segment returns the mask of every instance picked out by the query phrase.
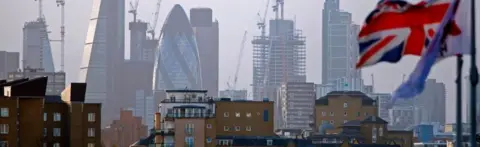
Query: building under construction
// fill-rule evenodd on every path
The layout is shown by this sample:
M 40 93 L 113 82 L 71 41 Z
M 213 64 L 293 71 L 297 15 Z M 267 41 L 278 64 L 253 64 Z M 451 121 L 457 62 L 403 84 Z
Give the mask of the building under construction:
M 306 37 L 302 35 L 302 31 L 295 28 L 295 22 L 292 20 L 283 20 L 283 13 L 281 18 L 277 18 L 269 21 L 269 35 L 255 36 L 252 42 L 254 48 L 253 49 L 253 95 L 255 99 L 261 99 L 266 97 L 272 99 L 276 97 L 276 90 L 282 83 L 289 82 L 306 82 L 306 45 L 305 43 Z
M 43 69 L 47 72 L 54 72 L 55 70 L 53 59 L 52 51 L 50 41 L 48 34 L 47 25 L 44 18 L 40 17 L 35 21 L 31 21 L 24 24 L 23 33 L 23 56 L 22 60 L 23 68 L 28 68 L 26 67 L 32 68 Z

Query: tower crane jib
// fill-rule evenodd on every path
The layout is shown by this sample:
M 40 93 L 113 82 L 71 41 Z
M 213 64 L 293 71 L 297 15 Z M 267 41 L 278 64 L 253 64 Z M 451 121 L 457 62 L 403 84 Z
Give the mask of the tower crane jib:
M 160 9 L 162 0 L 157 0 L 156 9 L 156 11 L 155 11 L 153 19 L 151 23 L 149 23 L 149 30 L 147 31 L 150 35 L 151 34 L 152 39 L 156 38 L 155 37 L 155 30 L 158 22 L 159 14 Z

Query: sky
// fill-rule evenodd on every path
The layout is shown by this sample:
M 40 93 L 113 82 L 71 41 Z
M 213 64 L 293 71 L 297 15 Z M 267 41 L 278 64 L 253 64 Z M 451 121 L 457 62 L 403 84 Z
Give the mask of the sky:
M 252 37 L 261 34 L 256 25 L 259 19 L 257 13 L 264 13 L 266 0 L 162 0 L 158 25 L 156 31 L 160 30 L 161 25 L 174 4 L 181 4 L 188 14 L 189 8 L 200 7 L 208 7 L 213 9 L 214 18 L 218 20 L 220 25 L 220 72 L 219 83 L 220 89 L 225 89 L 228 81 L 232 81 L 242 38 L 244 31 L 248 31 L 247 40 L 252 39 Z M 321 83 L 321 28 L 322 12 L 324 0 L 285 0 L 285 19 L 296 19 L 296 28 L 302 30 L 307 38 L 307 82 Z M 92 4 L 92 0 L 66 0 L 66 37 L 65 60 L 65 69 L 67 73 L 67 81 L 72 82 L 77 81 L 80 63 Z M 30 0 L 3 1 L 0 7 L 0 18 L 1 22 L 0 33 L 0 50 L 22 52 L 22 30 L 24 22 L 35 20 L 39 13 L 38 1 Z M 374 82 L 375 92 L 391 93 L 401 82 L 404 74 L 410 74 L 419 57 L 407 57 L 397 64 L 382 63 L 378 65 L 364 69 L 362 74 L 366 84 Z M 453 122 L 455 118 L 455 87 L 454 83 L 455 75 L 455 59 L 447 59 L 434 67 L 430 77 L 446 84 L 447 92 L 447 122 Z M 374 6 L 377 0 L 341 0 L 341 9 L 352 13 L 354 23 L 361 24 L 364 18 Z M 251 90 L 252 72 L 252 44 L 247 41 L 239 73 L 237 88 Z M 43 10 L 50 32 L 50 39 L 59 39 L 60 23 L 60 9 L 56 5 L 54 0 L 43 1 Z M 148 22 L 152 22 L 156 4 L 156 0 L 140 0 L 138 10 L 138 19 L 144 20 Z M 52 41 L 52 48 L 56 68 L 60 69 L 60 44 Z M 126 51 L 125 58 L 129 57 L 129 33 L 126 33 L 125 43 Z M 131 21 L 134 17 L 125 11 L 126 20 Z M 273 12 L 270 6 L 268 13 L 269 18 L 273 18 Z M 126 6 L 128 11 L 130 1 L 126 0 Z M 126 32 L 128 32 L 128 22 L 125 22 Z M 469 70 L 464 68 L 465 73 Z M 469 66 L 468 62 L 465 67 Z

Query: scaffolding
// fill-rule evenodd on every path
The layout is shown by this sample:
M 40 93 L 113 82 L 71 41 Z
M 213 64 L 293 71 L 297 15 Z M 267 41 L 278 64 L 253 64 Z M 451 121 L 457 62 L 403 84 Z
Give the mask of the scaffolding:
M 289 82 L 306 82 L 306 47 L 305 43 L 306 37 L 302 35 L 302 30 L 294 30 L 293 25 L 287 25 L 289 28 L 278 29 L 278 31 L 270 31 L 270 36 L 255 36 L 252 41 L 253 47 L 253 80 L 252 82 L 254 98 L 263 98 L 266 96 L 271 98 L 275 97 L 276 90 L 282 83 Z M 293 21 L 285 20 L 272 20 L 271 23 L 285 23 L 285 22 L 293 24 Z

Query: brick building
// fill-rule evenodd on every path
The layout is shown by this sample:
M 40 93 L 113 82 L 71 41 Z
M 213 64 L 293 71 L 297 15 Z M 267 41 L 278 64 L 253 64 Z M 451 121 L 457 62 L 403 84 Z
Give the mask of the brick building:
M 102 135 L 102 142 L 105 147 L 111 147 L 115 145 L 121 147 L 125 147 L 137 141 L 142 137 L 146 137 L 148 129 L 146 125 L 142 124 L 142 118 L 134 116 L 132 110 L 120 110 L 120 120 L 114 120 L 110 125 L 103 129 L 101 133 Z
M 85 83 L 73 83 L 62 92 L 62 96 L 45 96 L 48 78 L 46 76 L 32 79 L 23 79 L 7 82 L 4 80 L 0 82 L 0 145 L 11 147 L 55 146 L 54 147 L 68 146 L 71 147 L 88 147 L 101 146 L 100 137 L 100 117 L 101 104 L 84 104 L 86 85 Z

